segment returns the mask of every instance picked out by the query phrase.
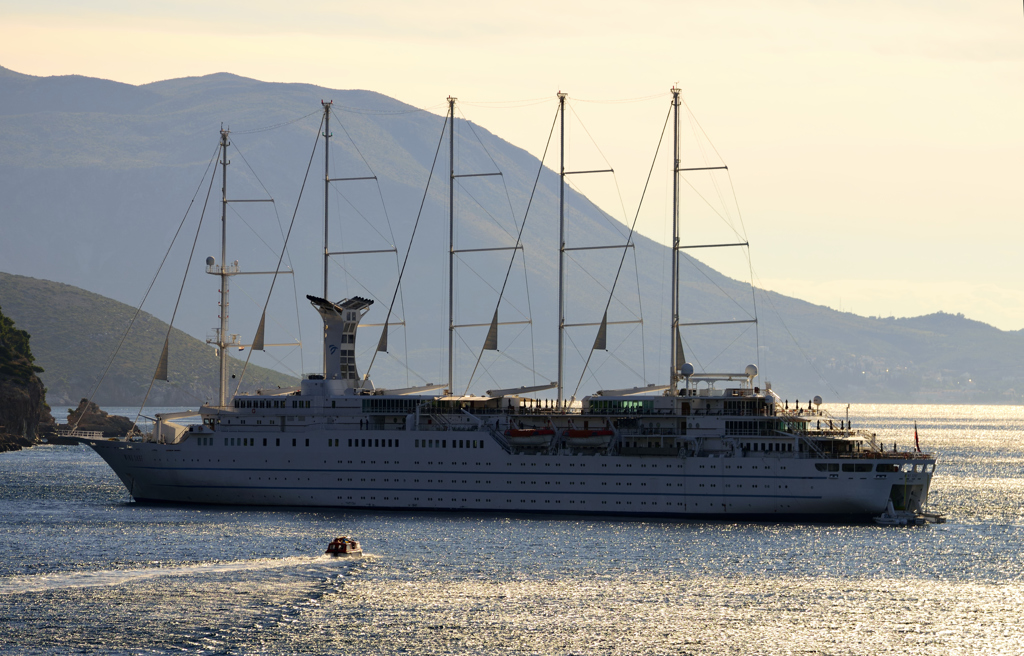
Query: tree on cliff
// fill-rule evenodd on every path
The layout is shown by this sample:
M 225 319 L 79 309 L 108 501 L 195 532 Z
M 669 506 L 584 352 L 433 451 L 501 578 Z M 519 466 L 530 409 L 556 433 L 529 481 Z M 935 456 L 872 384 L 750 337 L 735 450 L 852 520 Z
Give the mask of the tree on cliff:
M 0 451 L 20 448 L 34 443 L 40 424 L 52 425 L 53 421 L 45 401 L 45 389 L 37 375 L 44 370 L 35 364 L 31 352 L 28 333 L 15 327 L 14 322 L 3 314 L 0 307 Z

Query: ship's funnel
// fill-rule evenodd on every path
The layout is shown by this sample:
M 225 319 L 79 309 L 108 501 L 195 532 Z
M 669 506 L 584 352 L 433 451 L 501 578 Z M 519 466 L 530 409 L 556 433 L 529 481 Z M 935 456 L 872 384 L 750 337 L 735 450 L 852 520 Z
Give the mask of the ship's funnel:
M 355 297 L 341 301 L 336 304 L 321 298 L 307 295 L 307 298 L 320 314 L 324 323 L 325 376 L 327 380 L 340 380 L 345 388 L 359 388 L 359 376 L 356 366 L 355 352 L 356 334 L 360 319 L 368 310 L 373 301 L 365 298 Z

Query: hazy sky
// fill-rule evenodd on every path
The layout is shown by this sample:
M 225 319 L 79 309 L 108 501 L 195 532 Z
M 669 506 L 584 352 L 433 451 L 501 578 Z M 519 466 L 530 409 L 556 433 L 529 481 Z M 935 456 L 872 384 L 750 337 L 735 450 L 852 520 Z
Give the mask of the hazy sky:
M 539 156 L 553 115 L 555 92 L 568 91 L 573 104 L 572 162 L 583 168 L 602 163 L 586 137 L 588 131 L 614 168 L 628 216 L 634 212 L 668 103 L 668 89 L 675 84 L 730 169 L 761 285 L 787 294 L 865 315 L 910 316 L 937 311 L 959 312 L 1005 329 L 1024 329 L 1021 190 L 1024 177 L 1024 12 L 1020 3 L 1002 0 L 698 2 L 398 2 L 128 1 L 0 0 L 0 65 L 32 75 L 80 74 L 137 84 L 224 71 L 267 81 L 311 83 L 328 87 L 370 89 L 438 112 L 449 94 L 459 97 L 461 114 Z M 667 186 L 659 181 L 649 194 L 640 230 L 665 242 Z M 581 188 L 617 217 L 624 218 L 613 186 L 606 181 L 581 183 Z M 698 151 L 683 154 L 684 164 L 704 162 Z M 743 276 L 743 269 L 721 263 L 728 274 Z M 651 98 L 631 103 L 581 102 Z M 506 102 L 547 98 L 539 105 Z M 705 215 L 688 206 L 691 221 Z

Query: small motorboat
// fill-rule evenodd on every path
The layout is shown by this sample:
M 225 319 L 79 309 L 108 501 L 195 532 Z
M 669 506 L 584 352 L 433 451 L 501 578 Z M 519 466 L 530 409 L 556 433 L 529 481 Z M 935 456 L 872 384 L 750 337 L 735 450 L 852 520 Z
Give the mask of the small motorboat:
M 911 511 L 901 510 L 895 510 L 892 501 L 888 500 L 885 512 L 881 515 L 873 518 L 875 523 L 882 526 L 919 526 L 929 522 L 925 517 Z
M 333 540 L 329 545 L 325 553 L 333 558 L 358 557 L 362 557 L 362 550 L 359 542 L 346 536 L 341 536 Z

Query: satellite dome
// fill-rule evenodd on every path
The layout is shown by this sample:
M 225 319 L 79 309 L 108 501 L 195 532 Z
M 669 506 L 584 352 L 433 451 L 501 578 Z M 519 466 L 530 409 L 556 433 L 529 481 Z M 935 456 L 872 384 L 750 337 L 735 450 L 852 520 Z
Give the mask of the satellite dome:
M 690 363 L 683 363 L 679 368 L 680 374 L 685 377 L 689 377 L 693 375 L 694 371 L 694 366 Z
M 745 374 L 750 378 L 757 376 L 758 370 L 757 366 L 753 364 L 748 364 L 745 369 Z
M 214 257 L 210 256 L 206 258 L 206 262 L 207 266 L 212 266 L 216 263 Z
M 815 406 L 819 406 L 822 402 L 822 398 L 817 395 L 813 397 L 813 403 Z

